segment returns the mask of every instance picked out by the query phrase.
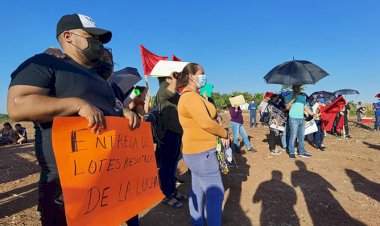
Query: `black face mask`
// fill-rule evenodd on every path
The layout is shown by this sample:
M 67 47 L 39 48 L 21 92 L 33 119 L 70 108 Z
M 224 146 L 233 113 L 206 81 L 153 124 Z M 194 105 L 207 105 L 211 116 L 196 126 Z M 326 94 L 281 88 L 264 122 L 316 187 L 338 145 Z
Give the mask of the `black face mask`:
M 87 60 L 91 62 L 95 62 L 99 61 L 102 57 L 104 53 L 104 48 L 103 43 L 93 38 L 86 38 L 86 39 L 88 43 L 88 47 L 82 50 L 82 52 L 87 59 Z
M 93 66 L 91 70 L 92 70 L 106 80 L 112 75 L 113 71 L 113 65 L 109 63 L 102 60 L 100 60 Z

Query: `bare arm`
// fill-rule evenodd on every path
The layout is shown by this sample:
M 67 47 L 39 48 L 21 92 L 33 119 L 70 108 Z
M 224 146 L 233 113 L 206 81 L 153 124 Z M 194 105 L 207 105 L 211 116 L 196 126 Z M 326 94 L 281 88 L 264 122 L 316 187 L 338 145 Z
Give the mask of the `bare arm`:
M 150 90 L 148 89 L 145 99 L 144 104 L 145 102 L 144 107 L 145 114 L 149 112 L 149 105 L 150 107 L 151 99 Z
M 10 119 L 14 121 L 30 121 L 43 123 L 52 121 L 55 116 L 62 116 L 79 115 L 86 118 L 89 122 L 88 127 L 92 128 L 93 132 L 100 132 L 100 128 L 105 128 L 105 120 L 102 111 L 84 100 L 77 98 L 56 98 L 47 96 L 49 91 L 50 90 L 34 86 L 20 85 L 9 87 L 8 94 L 7 106 Z
M 297 96 L 295 95 L 293 95 L 293 97 L 290 102 L 289 100 L 289 103 L 285 103 L 287 104 L 285 105 L 287 110 L 289 110 L 292 106 L 295 101 Z
M 306 104 L 304 107 L 304 110 L 310 115 L 314 115 L 314 114 Z

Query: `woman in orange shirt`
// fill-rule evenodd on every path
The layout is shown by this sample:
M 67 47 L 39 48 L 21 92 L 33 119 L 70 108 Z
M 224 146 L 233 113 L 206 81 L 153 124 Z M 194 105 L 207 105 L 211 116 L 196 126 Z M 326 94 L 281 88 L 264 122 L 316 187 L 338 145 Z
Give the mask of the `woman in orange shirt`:
M 184 160 L 191 171 L 192 180 L 192 184 L 189 201 L 189 206 L 192 223 L 194 225 L 203 225 L 204 207 L 204 199 L 206 204 L 207 220 L 207 225 L 211 225 L 216 226 L 221 225 L 222 205 L 224 194 L 224 189 L 216 153 L 217 138 L 221 137 L 224 145 L 229 146 L 228 132 L 216 122 L 217 111 L 213 104 L 212 104 L 199 95 L 199 89 L 205 86 L 207 80 L 203 69 L 200 65 L 193 63 L 189 63 L 183 70 L 179 79 L 179 86 L 184 88 L 178 104 L 178 110 L 179 120 L 183 130 L 182 142 L 183 144 L 182 151 Z

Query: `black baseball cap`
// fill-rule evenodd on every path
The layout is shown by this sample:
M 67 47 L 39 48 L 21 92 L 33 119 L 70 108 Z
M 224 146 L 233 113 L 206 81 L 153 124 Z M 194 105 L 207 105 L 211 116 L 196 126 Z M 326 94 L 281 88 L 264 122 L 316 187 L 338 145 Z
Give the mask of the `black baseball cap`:
M 73 14 L 69 15 L 66 15 L 62 17 L 61 18 L 58 22 L 56 32 L 56 37 L 57 37 L 63 32 L 68 30 L 77 29 L 81 29 L 85 31 L 90 34 L 99 36 L 99 40 L 103 43 L 107 43 L 111 40 L 112 36 L 112 32 L 104 29 L 98 28 L 97 28 L 94 20 L 90 17 L 85 15 L 79 14 Z

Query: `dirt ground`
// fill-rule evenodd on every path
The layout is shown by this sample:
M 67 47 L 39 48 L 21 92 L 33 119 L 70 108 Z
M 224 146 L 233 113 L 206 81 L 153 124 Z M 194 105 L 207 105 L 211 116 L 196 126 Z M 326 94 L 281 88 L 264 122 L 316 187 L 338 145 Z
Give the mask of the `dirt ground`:
M 309 159 L 298 158 L 292 161 L 285 153 L 279 156 L 270 156 L 266 139 L 267 127 L 250 128 L 247 121 L 245 127 L 253 145 L 258 151 L 258 153 L 234 154 L 238 167 L 231 170 L 230 174 L 224 177 L 225 195 L 223 213 L 223 225 L 239 226 L 262 225 L 380 225 L 380 175 L 379 171 L 380 163 L 380 132 L 371 131 L 367 128 L 357 128 L 351 121 L 350 125 L 352 139 L 346 140 L 328 134 L 324 141 L 328 149 L 323 152 L 315 149 L 307 143 L 306 148 L 313 156 Z M 39 215 L 36 209 L 37 197 L 37 184 L 39 176 L 39 168 L 34 154 L 33 143 L 5 146 L 0 147 L 0 225 L 39 225 Z M 165 226 L 170 225 L 190 225 L 187 203 L 180 209 L 174 209 L 159 203 L 139 215 L 141 225 Z M 179 167 L 182 179 L 186 180 L 185 184 L 178 186 L 181 191 L 188 192 L 191 180 L 185 165 L 181 162 Z M 24 123 L 27 127 L 30 139 L 34 137 L 32 123 Z

